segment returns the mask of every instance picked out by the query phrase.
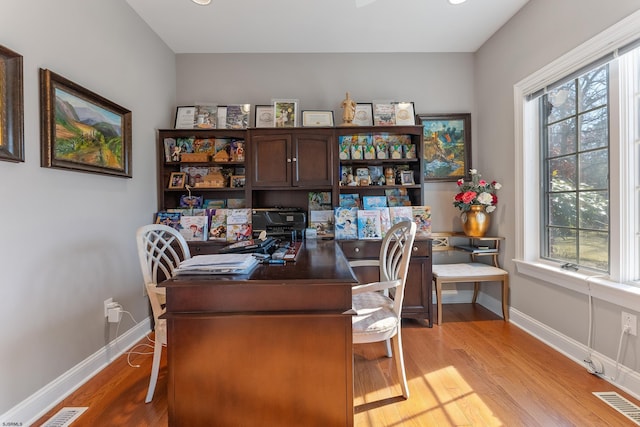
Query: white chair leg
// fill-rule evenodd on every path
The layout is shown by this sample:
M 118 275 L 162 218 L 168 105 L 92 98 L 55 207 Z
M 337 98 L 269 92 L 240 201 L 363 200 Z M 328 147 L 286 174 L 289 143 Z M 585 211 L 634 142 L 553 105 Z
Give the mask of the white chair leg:
M 392 351 L 390 339 L 386 339 L 388 340 L 385 340 L 385 345 L 387 356 L 387 357 L 391 358 L 392 356 Z
M 159 339 L 156 338 L 154 348 L 154 352 L 151 371 L 150 380 L 147 394 L 145 399 L 145 403 L 148 403 L 152 401 L 157 381 L 159 370 L 162 348 L 162 344 Z
M 403 354 L 402 347 L 402 343 L 400 331 L 398 331 L 397 335 L 391 338 L 393 345 L 395 356 L 395 362 L 400 383 L 402 391 L 402 394 L 405 399 L 409 399 L 409 391 L 406 377 Z

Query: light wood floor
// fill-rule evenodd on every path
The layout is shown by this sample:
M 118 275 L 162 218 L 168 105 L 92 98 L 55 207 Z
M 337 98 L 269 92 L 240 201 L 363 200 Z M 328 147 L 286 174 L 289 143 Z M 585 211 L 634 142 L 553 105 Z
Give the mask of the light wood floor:
M 402 324 L 406 368 L 411 396 L 407 401 L 402 399 L 392 360 L 384 357 L 384 346 L 375 344 L 356 346 L 354 360 L 355 425 L 360 427 L 421 426 L 527 426 L 553 427 L 560 426 L 626 426 L 635 425 L 591 394 L 595 391 L 616 391 L 635 403 L 639 402 L 606 382 L 587 373 L 585 369 L 479 306 L 468 304 L 445 305 L 443 325 L 428 329 L 415 321 L 407 320 Z M 167 426 L 166 370 L 164 357 L 154 400 L 149 404 L 144 403 L 152 355 L 141 355 L 132 359 L 140 368 L 129 367 L 124 355 L 45 415 L 35 426 L 39 426 L 64 406 L 86 406 L 90 407 L 72 426 Z

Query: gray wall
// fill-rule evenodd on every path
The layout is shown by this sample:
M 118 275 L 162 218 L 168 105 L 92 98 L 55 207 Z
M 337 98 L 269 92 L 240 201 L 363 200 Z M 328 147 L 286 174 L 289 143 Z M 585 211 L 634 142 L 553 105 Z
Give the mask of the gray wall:
M 532 0 L 477 52 L 475 64 L 475 87 L 477 103 L 476 147 L 481 147 L 476 153 L 479 166 L 504 184 L 499 195 L 503 211 L 494 225 L 498 234 L 506 236 L 504 263 L 511 274 L 511 307 L 574 340 L 586 345 L 588 332 L 588 300 L 586 296 L 517 274 L 514 266 L 516 230 L 514 212 L 515 195 L 514 178 L 519 171 L 515 171 L 513 85 L 640 8 L 640 0 L 605 1 L 601 0 Z M 606 302 L 594 300 L 595 327 L 593 343 L 595 350 L 615 360 L 620 332 L 620 308 Z M 621 359 L 623 364 L 637 372 L 640 367 L 638 357 L 640 346 L 636 337 L 630 337 Z
M 150 221 L 156 206 L 155 128 L 169 126 L 175 102 L 175 56 L 150 30 L 123 0 L 97 1 L 75 0 L 2 0 L 0 7 L 0 44 L 24 56 L 24 87 L 25 163 L 0 162 L 0 271 L 0 414 L 4 413 L 103 348 L 115 335 L 115 328 L 105 325 L 103 302 L 108 296 L 119 302 L 139 321 L 147 317 L 147 306 L 134 239 L 135 228 Z M 44 168 L 40 167 L 39 88 L 38 68 L 47 68 L 133 112 L 133 179 L 128 179 Z M 132 321 L 125 315 L 120 334 L 133 326 Z

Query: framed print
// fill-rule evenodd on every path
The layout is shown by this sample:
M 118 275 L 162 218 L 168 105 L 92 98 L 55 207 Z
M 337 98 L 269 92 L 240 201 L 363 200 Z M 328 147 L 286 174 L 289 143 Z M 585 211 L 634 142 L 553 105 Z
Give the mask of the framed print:
M 469 172 L 471 165 L 471 114 L 467 113 L 455 114 L 417 115 L 419 123 L 423 125 L 424 153 L 424 181 L 456 181 L 461 178 L 470 179 Z
M 250 104 L 231 104 L 226 106 L 226 128 L 231 129 L 246 129 L 249 125 L 250 108 Z
M 41 167 L 48 167 L 131 178 L 132 127 L 130 111 L 47 69 L 40 69 Z
M 356 106 L 353 123 L 354 125 L 363 126 L 373 126 L 373 103 L 357 103 Z
M 324 110 L 320 111 L 316 110 L 307 110 L 302 112 L 302 126 L 312 127 L 333 126 L 334 122 L 333 111 L 329 110 Z
M 233 188 L 241 188 L 245 186 L 245 176 L 241 175 L 232 175 L 230 178 L 230 187 Z
M 274 123 L 276 128 L 288 128 L 297 126 L 297 109 L 298 101 L 296 100 L 290 99 L 288 100 L 274 100 Z
M 392 126 L 396 124 L 395 119 L 395 107 L 394 102 L 390 101 L 374 101 L 373 106 L 373 118 L 375 126 Z
M 179 106 L 177 108 L 175 122 L 175 129 L 189 129 L 194 128 L 195 122 L 196 110 L 196 106 Z
M 202 103 L 195 106 L 195 123 L 193 127 L 197 128 L 210 129 L 217 127 L 217 106 L 212 104 L 206 104 Z
M 394 104 L 395 120 L 395 125 L 415 125 L 414 102 L 398 102 Z
M 255 110 L 254 127 L 274 127 L 275 122 L 274 113 L 274 105 L 255 105 Z
M 185 188 L 186 178 L 186 172 L 172 172 L 170 176 L 170 178 L 168 188 L 171 189 L 181 189 Z
M 415 183 L 412 170 L 403 170 L 400 175 L 401 185 L 414 185 Z
M 0 160 L 4 160 L 14 162 L 24 162 L 24 115 L 23 92 L 23 57 L 17 53 L 10 50 L 0 45 Z
M 216 121 L 219 125 L 219 128 L 223 129 L 226 128 L 227 118 L 227 107 L 226 105 L 224 106 L 218 106 L 217 109 L 217 114 Z

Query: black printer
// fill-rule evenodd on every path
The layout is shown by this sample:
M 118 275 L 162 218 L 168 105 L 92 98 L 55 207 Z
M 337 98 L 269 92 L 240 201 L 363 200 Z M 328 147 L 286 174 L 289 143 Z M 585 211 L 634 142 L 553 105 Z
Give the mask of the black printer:
M 307 222 L 306 214 L 302 209 L 296 208 L 257 208 L 252 210 L 252 229 L 254 237 L 258 237 L 263 230 L 267 236 L 285 240 L 302 239 Z

